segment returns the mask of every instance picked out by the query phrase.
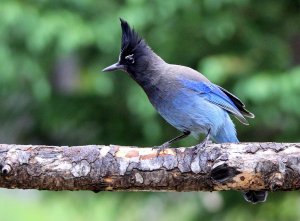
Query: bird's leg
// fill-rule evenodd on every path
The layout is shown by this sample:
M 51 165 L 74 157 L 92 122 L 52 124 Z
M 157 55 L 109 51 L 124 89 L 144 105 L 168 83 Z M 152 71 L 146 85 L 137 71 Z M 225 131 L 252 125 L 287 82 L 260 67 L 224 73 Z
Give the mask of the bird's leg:
M 189 136 L 191 132 L 189 131 L 184 131 L 183 134 L 180 135 L 166 142 L 159 146 L 157 146 L 155 147 L 159 149 L 159 154 L 162 151 L 164 151 L 164 149 L 169 148 L 173 142 L 178 141 L 188 136 L 188 134 Z
M 203 141 L 195 146 L 197 149 L 198 150 L 202 150 L 200 149 L 205 148 L 209 141 L 210 135 L 210 133 L 211 129 L 209 129 L 207 134 Z
M 176 141 L 178 141 L 190 135 L 191 132 L 190 131 L 186 131 L 184 132 L 183 133 L 183 134 L 176 137 L 166 142 L 167 143 L 170 145 L 172 143 Z

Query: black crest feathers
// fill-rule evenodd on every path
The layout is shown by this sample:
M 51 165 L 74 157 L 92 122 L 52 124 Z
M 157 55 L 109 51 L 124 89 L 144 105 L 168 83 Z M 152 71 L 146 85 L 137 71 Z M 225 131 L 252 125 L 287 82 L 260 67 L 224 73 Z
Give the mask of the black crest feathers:
M 121 55 L 124 56 L 134 53 L 138 50 L 139 47 L 143 47 L 147 45 L 145 43 L 144 41 L 138 34 L 135 30 L 131 28 L 127 22 L 121 18 L 120 19 L 122 32 L 121 47 Z

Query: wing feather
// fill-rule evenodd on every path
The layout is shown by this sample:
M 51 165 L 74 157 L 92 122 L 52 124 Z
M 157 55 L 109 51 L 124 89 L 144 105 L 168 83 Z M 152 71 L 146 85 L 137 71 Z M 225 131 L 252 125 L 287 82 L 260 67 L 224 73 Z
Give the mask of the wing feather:
M 230 113 L 234 116 L 242 123 L 247 125 L 249 124 L 247 120 L 246 120 L 244 116 L 253 118 L 255 116 L 254 115 L 245 109 L 245 105 L 234 95 L 230 93 L 226 90 L 212 83 L 208 82 L 202 82 L 191 80 L 181 80 L 184 86 L 198 93 L 210 102 L 220 107 Z

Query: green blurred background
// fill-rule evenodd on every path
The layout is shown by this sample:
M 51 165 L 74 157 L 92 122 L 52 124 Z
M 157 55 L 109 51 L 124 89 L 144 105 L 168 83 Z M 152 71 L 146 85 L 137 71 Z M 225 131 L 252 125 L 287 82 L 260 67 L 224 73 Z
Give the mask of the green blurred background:
M 262 141 L 299 142 L 300 98 L 300 0 L 272 1 L 228 0 L 187 0 L 183 1 L 143 0 L 112 1 L 80 0 L 1 0 L 0 7 L 0 143 L 68 145 L 107 144 L 150 146 L 158 145 L 179 133 L 163 120 L 151 106 L 142 90 L 124 72 L 102 73 L 104 67 L 117 61 L 120 48 L 120 32 L 119 17 L 128 20 L 158 54 L 168 62 L 189 66 L 200 71 L 211 80 L 239 96 L 256 116 L 247 128 L 236 121 L 240 141 Z M 102 220 L 134 221 L 141 220 L 185 220 L 189 221 L 204 220 L 300 220 L 300 196 L 297 192 L 285 193 L 271 193 L 266 204 L 252 205 L 245 202 L 238 192 L 206 193 L 115 193 L 22 191 L 0 190 L 0 221 L 29 220 L 57 220 L 67 221 Z M 177 144 L 186 146 L 198 143 L 192 137 Z

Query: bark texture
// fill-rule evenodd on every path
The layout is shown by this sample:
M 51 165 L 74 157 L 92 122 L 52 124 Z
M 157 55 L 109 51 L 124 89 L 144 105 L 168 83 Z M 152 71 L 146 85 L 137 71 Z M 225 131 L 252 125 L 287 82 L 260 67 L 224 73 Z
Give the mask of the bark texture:
M 201 150 L 193 148 L 181 148 L 167 149 L 161 152 L 151 148 L 123 147 L 115 145 L 106 146 L 96 145 L 69 147 L 21 145 L 0 144 L 0 187 L 7 188 L 50 190 L 81 190 L 104 191 L 202 191 L 237 190 L 292 190 L 300 188 L 300 144 L 294 143 L 242 143 L 238 144 L 211 144 Z

